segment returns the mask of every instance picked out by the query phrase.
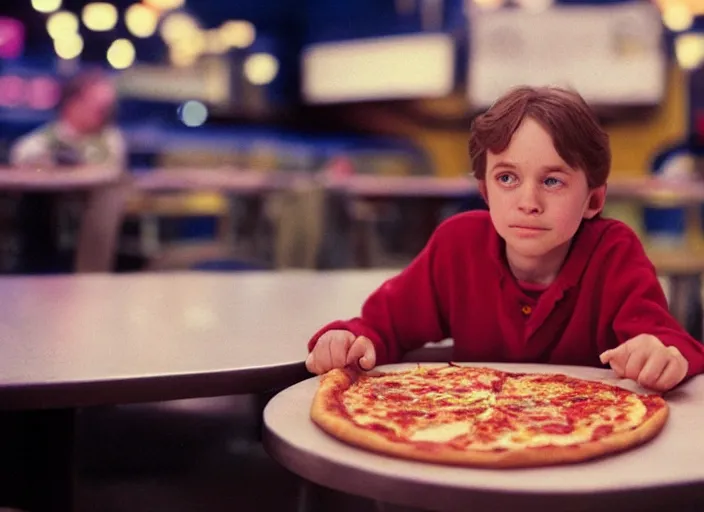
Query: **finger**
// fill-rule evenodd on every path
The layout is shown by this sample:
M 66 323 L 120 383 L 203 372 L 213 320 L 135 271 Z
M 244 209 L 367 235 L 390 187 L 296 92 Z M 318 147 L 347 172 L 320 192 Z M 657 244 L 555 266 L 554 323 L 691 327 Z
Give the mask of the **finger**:
M 608 363 L 616 375 L 620 378 L 624 378 L 625 376 L 625 367 L 622 365 L 616 360 L 613 360 Z
M 640 374 L 649 358 L 649 354 L 643 350 L 635 350 L 630 353 L 624 367 L 624 376 L 629 379 L 636 380 Z
M 665 366 L 657 381 L 654 382 L 649 388 L 656 391 L 667 391 L 675 387 L 682 379 L 678 365 L 676 360 L 670 358 Z
M 682 380 L 686 376 L 689 370 L 689 362 L 676 347 L 672 346 L 668 346 L 667 350 L 671 355 L 671 356 L 677 363 L 680 370 Z
M 318 342 L 314 348 L 313 353 L 312 353 L 315 359 L 317 373 L 324 373 L 328 371 L 332 368 L 332 364 L 330 356 L 330 347 L 329 349 L 330 342 L 327 337 L 322 337 Z
M 363 370 L 367 369 L 366 366 L 362 366 L 362 359 L 365 355 L 366 347 L 363 341 L 364 337 L 358 337 L 352 344 L 347 354 L 346 361 L 347 365 L 352 365 L 359 368 Z
M 686 374 L 687 369 L 681 365 L 681 363 L 676 359 L 673 358 L 668 360 L 666 366 L 658 379 L 651 388 L 652 389 L 660 391 L 667 391 L 673 388 L 678 384 L 679 384 Z
M 617 354 L 617 349 L 610 349 L 601 353 L 599 357 L 602 364 L 606 364 L 610 362 Z
M 647 388 L 652 388 L 656 383 L 662 374 L 671 358 L 663 351 L 661 351 L 652 355 L 645 363 L 636 380 L 637 380 L 638 384 Z
M 360 361 L 360 362 L 364 367 L 365 369 L 369 370 L 373 369 L 376 365 L 376 353 L 375 348 L 372 342 L 368 338 L 364 338 L 366 347 L 364 355 Z
M 352 333 L 347 332 L 346 334 L 339 333 L 332 339 L 329 345 L 330 357 L 332 368 L 342 368 L 346 365 L 347 355 L 351 345 L 354 341 L 355 337 Z
M 315 349 L 310 353 L 306 359 L 306 368 L 311 372 L 318 375 L 325 373 L 326 370 L 321 366 L 321 359 L 319 354 L 320 352 L 315 350 Z
M 315 358 L 312 352 L 306 357 L 305 364 L 306 368 L 310 373 L 317 374 L 317 367 Z
M 618 377 L 623 377 L 625 373 L 625 367 L 628 357 L 628 350 L 622 345 L 614 349 L 607 350 L 600 355 L 600 359 L 602 363 L 607 364 L 607 362 Z
M 375 351 L 372 341 L 365 337 L 359 336 L 351 346 L 347 355 L 346 363 L 357 366 L 363 370 L 370 370 L 376 365 L 376 358 Z
M 627 342 L 617 347 L 606 351 L 601 354 L 600 357 L 601 362 L 605 364 L 608 363 L 616 373 L 622 374 L 625 372 L 625 368 L 631 352 L 630 344 Z

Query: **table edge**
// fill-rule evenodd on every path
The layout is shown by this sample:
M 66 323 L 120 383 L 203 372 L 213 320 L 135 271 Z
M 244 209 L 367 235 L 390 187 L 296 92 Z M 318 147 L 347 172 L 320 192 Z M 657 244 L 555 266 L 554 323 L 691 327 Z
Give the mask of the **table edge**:
M 262 442 L 266 452 L 276 461 L 288 470 L 311 482 L 340 491 L 400 505 L 446 511 L 457 510 L 466 510 L 469 504 L 479 509 L 487 508 L 495 512 L 502 510 L 515 510 L 526 505 L 525 500 L 529 499 L 531 508 L 544 508 L 572 506 L 579 505 L 580 509 L 596 510 L 608 503 L 610 507 L 621 501 L 632 506 L 635 493 L 638 501 L 650 506 L 659 501 L 668 505 L 677 500 L 704 500 L 704 479 L 654 486 L 631 487 L 607 490 L 549 491 L 527 491 L 496 488 L 460 487 L 428 482 L 415 481 L 392 475 L 379 476 L 351 466 L 338 466 L 335 471 L 331 471 L 331 463 L 320 455 L 307 452 L 303 454 L 269 429 L 265 419 Z M 345 485 L 338 484 L 344 479 Z
M 167 375 L 142 376 L 84 381 L 57 382 L 8 385 L 0 383 L 0 410 L 27 410 L 76 408 L 107 405 L 150 402 L 194 398 L 261 393 L 283 389 L 310 377 L 310 373 L 305 368 L 304 361 L 267 366 L 229 370 L 207 371 Z

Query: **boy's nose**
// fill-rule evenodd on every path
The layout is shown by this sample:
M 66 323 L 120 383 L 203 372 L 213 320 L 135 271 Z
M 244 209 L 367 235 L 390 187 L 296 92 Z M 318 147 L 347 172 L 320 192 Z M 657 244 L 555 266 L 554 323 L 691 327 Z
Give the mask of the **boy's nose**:
M 518 207 L 523 212 L 527 214 L 536 214 L 542 212 L 542 207 L 538 192 L 534 187 L 525 187 L 522 191 Z

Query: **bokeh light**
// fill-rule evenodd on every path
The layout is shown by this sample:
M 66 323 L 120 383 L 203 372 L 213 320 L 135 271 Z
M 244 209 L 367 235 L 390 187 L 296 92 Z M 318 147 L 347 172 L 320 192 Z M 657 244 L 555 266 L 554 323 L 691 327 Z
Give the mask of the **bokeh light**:
M 11 75 L 9 76 L 0 76 L 0 106 L 5 107 L 14 107 L 20 104 L 24 96 L 25 82 L 21 77 Z
M 32 0 L 31 4 L 34 9 L 39 12 L 46 13 L 51 13 L 56 11 L 60 8 L 62 4 L 62 0 Z
M 694 34 L 684 34 L 677 37 L 675 41 L 675 52 L 677 60 L 682 68 L 690 70 L 698 68 L 704 61 L 704 35 Z
M 61 37 L 54 40 L 54 48 L 57 55 L 62 59 L 69 60 L 76 58 L 83 52 L 84 44 L 82 37 L 76 33 L 65 34 Z
M 125 11 L 125 23 L 130 33 L 136 37 L 145 38 L 150 37 L 155 33 L 158 23 L 158 14 L 152 9 L 142 4 L 133 4 Z
M 54 40 L 68 36 L 78 33 L 79 23 L 76 15 L 67 11 L 60 11 L 50 15 L 46 22 L 47 31 Z
M 112 67 L 119 70 L 128 68 L 134 63 L 136 56 L 136 51 L 132 42 L 127 39 L 117 39 L 109 46 L 107 53 L 107 60 Z
M 163 11 L 167 10 L 171 10 L 181 8 L 185 4 L 185 0 L 143 0 L 144 4 L 156 9 Z
M 38 110 L 46 110 L 54 108 L 58 104 L 60 93 L 60 88 L 56 80 L 48 77 L 39 77 L 31 79 L 28 83 L 26 89 L 27 95 L 27 103 L 29 107 Z
M 189 127 L 197 127 L 204 124 L 208 117 L 208 109 L 202 102 L 194 100 L 188 100 L 178 107 L 178 114 L 179 118 L 183 124 Z
M 82 11 L 82 20 L 85 26 L 91 30 L 96 31 L 108 31 L 113 29 L 117 25 L 118 15 L 117 10 L 115 6 L 109 3 L 103 2 L 96 2 L 85 5 Z
M 689 7 L 683 3 L 674 0 L 673 2 L 664 6 L 662 14 L 662 19 L 665 26 L 672 31 L 678 32 L 687 30 L 692 26 L 694 19 L 693 13 Z
M 234 48 L 247 48 L 253 43 L 256 37 L 256 29 L 249 21 L 231 20 L 224 23 L 219 30 L 222 43 L 226 46 Z
M 277 75 L 279 68 L 279 64 L 277 59 L 273 55 L 265 53 L 256 53 L 251 55 L 245 60 L 244 67 L 244 72 L 245 76 L 252 84 L 259 85 L 264 85 L 270 83 Z
M 200 31 L 199 25 L 194 18 L 184 13 L 172 13 L 163 20 L 160 27 L 160 32 L 165 41 L 170 43 L 182 39 L 186 39 L 190 37 L 195 33 Z

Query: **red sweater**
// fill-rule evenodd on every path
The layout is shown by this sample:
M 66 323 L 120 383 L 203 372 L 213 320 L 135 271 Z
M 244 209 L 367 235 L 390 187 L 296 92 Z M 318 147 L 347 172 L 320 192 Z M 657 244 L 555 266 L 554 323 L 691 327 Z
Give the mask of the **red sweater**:
M 377 364 L 398 362 L 404 352 L 448 338 L 454 339 L 454 360 L 481 362 L 525 362 L 601 366 L 599 354 L 640 334 L 653 334 L 664 344 L 677 347 L 689 363 L 688 377 L 704 372 L 704 345 L 689 336 L 671 315 L 653 266 L 634 232 L 622 222 L 600 218 L 584 221 L 574 239 L 566 260 L 555 281 L 538 296 L 521 288 L 509 269 L 505 257 L 504 242 L 495 230 L 487 211 L 475 211 L 454 216 L 440 225 L 422 251 L 406 269 L 383 284 L 364 303 L 360 317 L 331 323 L 315 334 L 308 345 L 310 351 L 322 333 L 332 329 L 344 329 L 371 339 L 376 349 Z

